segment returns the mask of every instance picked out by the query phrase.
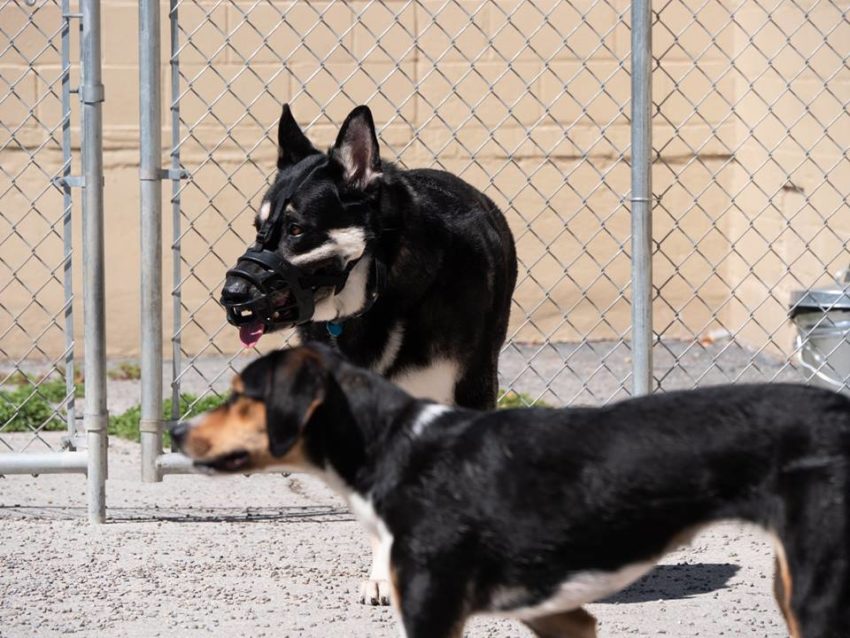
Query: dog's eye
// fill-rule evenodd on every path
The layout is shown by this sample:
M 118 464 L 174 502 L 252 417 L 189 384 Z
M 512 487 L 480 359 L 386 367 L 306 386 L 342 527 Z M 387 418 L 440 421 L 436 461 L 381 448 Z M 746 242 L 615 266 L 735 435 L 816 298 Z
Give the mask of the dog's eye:
M 302 234 L 304 230 L 300 225 L 296 224 L 290 224 L 287 229 L 287 231 L 290 236 L 298 236 Z

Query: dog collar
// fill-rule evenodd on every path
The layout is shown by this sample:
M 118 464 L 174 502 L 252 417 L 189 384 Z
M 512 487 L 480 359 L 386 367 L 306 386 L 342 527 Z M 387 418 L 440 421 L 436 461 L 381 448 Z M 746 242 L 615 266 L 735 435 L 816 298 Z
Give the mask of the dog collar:
M 362 310 L 352 317 L 360 317 L 370 310 L 382 293 L 386 285 L 386 268 L 383 262 L 379 258 L 374 258 L 373 263 L 373 283 L 366 304 Z M 341 335 L 343 331 L 344 321 L 329 321 L 325 323 L 325 327 L 329 335 L 335 339 Z

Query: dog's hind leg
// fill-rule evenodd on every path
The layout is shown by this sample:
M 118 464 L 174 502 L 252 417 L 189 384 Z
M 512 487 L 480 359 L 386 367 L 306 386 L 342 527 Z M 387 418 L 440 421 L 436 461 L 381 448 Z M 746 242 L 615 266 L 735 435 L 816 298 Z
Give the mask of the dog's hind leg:
M 775 535 L 776 555 L 776 568 L 774 591 L 792 638 L 847 638 L 850 634 L 850 536 L 848 522 L 848 511 L 843 498 L 831 498 L 830 490 L 833 484 L 812 480 L 809 485 L 795 493 L 798 499 L 787 498 L 785 504 L 786 522 Z M 842 475 L 841 492 L 850 492 L 850 477 L 845 481 Z
M 791 602 L 792 584 L 790 571 L 782 542 L 777 537 L 776 542 L 775 571 L 774 578 L 774 594 L 784 618 L 791 638 L 801 638 L 801 635 L 797 619 L 792 609 Z
M 597 638 L 595 617 L 582 608 L 567 612 L 538 618 L 524 622 L 539 638 Z

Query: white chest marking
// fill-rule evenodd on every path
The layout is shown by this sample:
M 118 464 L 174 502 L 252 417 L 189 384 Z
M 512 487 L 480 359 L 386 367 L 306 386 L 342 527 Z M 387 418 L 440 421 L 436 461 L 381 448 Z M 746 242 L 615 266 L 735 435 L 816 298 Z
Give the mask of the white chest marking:
M 354 315 L 363 309 L 366 304 L 366 291 L 371 260 L 362 260 L 353 267 L 342 290 L 327 297 L 316 303 L 312 321 L 332 321 L 338 318 Z
M 613 572 L 592 571 L 580 572 L 563 582 L 550 598 L 534 605 L 522 607 L 511 608 L 511 602 L 520 602 L 526 592 L 518 590 L 502 590 L 494 592 L 491 598 L 492 613 L 522 620 L 527 620 L 572 610 L 615 593 L 632 583 L 651 570 L 656 565 L 655 561 L 631 564 Z
M 339 258 L 345 263 L 363 256 L 366 245 L 364 228 L 352 226 L 352 227 L 340 228 L 328 231 L 328 241 L 306 252 L 289 256 L 289 261 L 294 264 L 300 265 L 330 258 Z
M 411 427 L 412 434 L 417 437 L 421 435 L 427 427 L 442 415 L 451 410 L 448 406 L 437 404 L 428 404 L 420 411 Z
M 402 344 L 404 333 L 403 327 L 397 324 L 390 330 L 386 344 L 379 360 L 372 365 L 372 370 L 379 374 L 384 375 L 395 361 Z
M 454 391 L 459 367 L 456 361 L 446 358 L 434 359 L 427 367 L 405 369 L 390 379 L 416 398 L 430 399 L 448 405 L 454 405 Z

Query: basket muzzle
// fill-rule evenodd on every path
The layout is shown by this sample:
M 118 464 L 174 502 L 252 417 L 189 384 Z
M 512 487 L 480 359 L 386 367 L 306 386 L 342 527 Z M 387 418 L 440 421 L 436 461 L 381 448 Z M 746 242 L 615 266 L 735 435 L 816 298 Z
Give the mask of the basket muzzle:
M 320 288 L 333 288 L 336 293 L 345 285 L 348 275 L 356 260 L 349 263 L 343 270 L 335 272 L 310 272 L 283 259 L 277 252 L 268 249 L 251 247 L 238 260 L 236 266 L 227 272 L 227 277 L 244 279 L 249 285 L 248 289 L 252 294 L 251 299 L 241 300 L 231 298 L 222 290 L 221 304 L 225 307 L 228 323 L 238 327 L 261 324 L 268 330 L 285 328 L 306 323 L 312 319 L 315 309 L 315 295 Z

